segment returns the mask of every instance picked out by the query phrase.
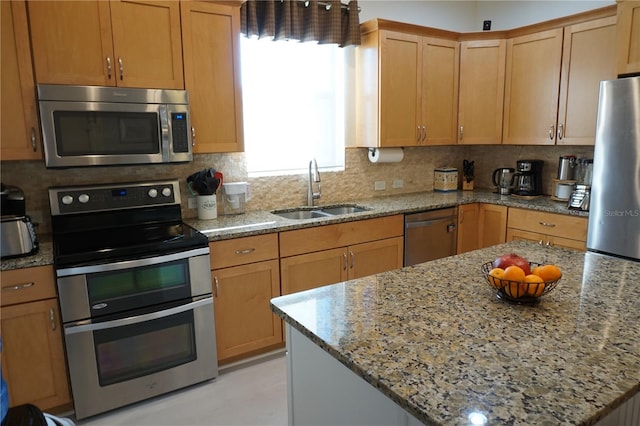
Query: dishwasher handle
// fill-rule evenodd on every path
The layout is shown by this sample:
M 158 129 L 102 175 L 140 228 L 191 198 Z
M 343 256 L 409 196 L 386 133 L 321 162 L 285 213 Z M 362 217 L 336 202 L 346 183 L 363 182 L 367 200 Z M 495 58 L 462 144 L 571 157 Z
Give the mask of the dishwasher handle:
M 428 220 L 424 221 L 408 222 L 404 225 L 406 229 L 420 227 L 426 227 L 441 223 L 449 222 L 454 221 L 447 226 L 447 232 L 451 232 L 456 229 L 455 219 L 442 218 L 440 219 Z

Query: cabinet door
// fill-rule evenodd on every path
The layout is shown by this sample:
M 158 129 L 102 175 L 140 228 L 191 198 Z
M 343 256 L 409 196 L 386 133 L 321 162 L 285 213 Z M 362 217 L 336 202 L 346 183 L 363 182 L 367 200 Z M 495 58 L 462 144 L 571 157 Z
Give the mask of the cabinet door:
M 423 134 L 419 128 L 422 120 L 420 106 L 422 89 L 421 82 L 422 53 L 420 36 L 386 31 L 380 31 L 380 103 L 379 107 L 380 127 L 380 135 L 379 146 L 384 147 L 407 146 L 416 146 Z
M 600 81 L 616 78 L 616 53 L 611 47 L 616 41 L 616 17 L 610 17 L 570 26 L 564 29 L 564 44 L 562 58 L 562 65 L 557 134 L 557 143 L 565 145 L 594 145 Z
M 348 269 L 347 248 L 338 248 L 323 251 L 283 258 L 280 259 L 281 277 L 281 289 L 283 295 L 297 292 L 344 281 L 348 279 Z
M 235 267 L 213 270 L 212 275 L 215 289 L 214 306 L 218 360 L 223 361 L 229 358 L 274 345 L 282 342 L 282 321 L 270 310 L 270 299 L 280 295 L 280 281 L 278 263 L 277 259 Z
M 506 242 L 507 218 L 508 207 L 489 204 L 481 204 L 479 210 L 479 247 L 482 248 L 504 243 Z
M 27 1 L 28 8 L 35 74 L 37 83 L 112 86 L 116 84 L 116 66 L 113 51 L 110 17 L 110 3 L 103 1 Z M 109 63 L 112 71 L 108 71 Z
M 512 38 L 507 41 L 507 54 L 503 143 L 508 144 L 539 145 L 555 145 L 556 123 L 558 107 L 559 84 L 562 50 L 563 30 L 559 28 L 529 35 Z
M 421 109 L 423 132 L 422 143 L 428 145 L 448 145 L 455 144 L 457 140 L 458 92 L 459 57 L 459 43 L 455 41 L 432 38 L 423 38 L 422 53 Z
M 0 120 L 3 124 L 0 128 L 0 146 L 2 160 L 16 160 L 41 159 L 42 155 L 37 118 L 35 89 L 30 50 L 27 17 L 25 3 L 16 1 L 8 2 L 4 0 L 1 4 L 1 50 L 2 54 L 1 69 L 1 101 Z
M 461 41 L 460 52 L 460 74 L 458 120 L 458 144 L 501 144 L 502 140 L 503 105 L 505 77 L 506 49 L 506 40 Z
M 71 402 L 65 362 L 61 329 L 56 298 L 3 307 L 1 323 L 2 331 L 2 373 L 8 385 L 10 405 L 16 406 L 28 403 L 34 404 L 43 411 L 66 404 Z
M 459 205 L 458 210 L 457 235 L 457 254 L 460 254 L 480 248 L 479 241 L 479 232 L 478 225 L 479 205 L 476 203 L 471 204 Z
M 630 74 L 640 72 L 640 1 L 617 1 L 617 74 Z
M 371 275 L 403 267 L 403 261 L 404 237 L 397 237 L 388 239 L 381 240 L 355 245 L 348 248 L 349 271 L 348 278 L 353 279 Z
M 113 35 L 115 70 L 118 86 L 126 87 L 180 89 L 184 89 L 183 74 L 179 1 L 148 1 L 112 0 L 110 4 L 111 8 L 111 22 Z
M 244 151 L 242 107 L 242 97 L 240 79 L 240 52 L 239 48 L 240 28 L 240 15 L 239 8 L 210 2 L 181 2 L 182 33 L 184 42 L 184 58 L 185 86 L 190 95 L 191 121 L 194 133 L 194 152 L 202 153 L 217 152 L 237 152 Z

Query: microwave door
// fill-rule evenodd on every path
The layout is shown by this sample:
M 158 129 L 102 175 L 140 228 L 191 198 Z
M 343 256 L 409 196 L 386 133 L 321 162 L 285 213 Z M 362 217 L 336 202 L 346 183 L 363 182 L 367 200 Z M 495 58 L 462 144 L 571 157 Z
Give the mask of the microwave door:
M 161 134 L 163 136 L 159 104 L 129 104 L 93 102 L 41 101 L 40 106 L 46 167 L 61 167 L 155 163 L 163 163 Z

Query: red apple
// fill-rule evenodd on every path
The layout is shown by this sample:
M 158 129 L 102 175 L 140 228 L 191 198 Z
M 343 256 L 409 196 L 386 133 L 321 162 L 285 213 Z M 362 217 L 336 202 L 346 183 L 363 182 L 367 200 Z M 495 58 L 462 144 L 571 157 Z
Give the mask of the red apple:
M 514 265 L 519 267 L 525 272 L 525 276 L 531 274 L 530 266 L 528 260 L 523 257 L 518 255 L 514 253 L 508 253 L 510 254 L 505 254 L 497 258 L 493 263 L 493 268 L 500 268 L 505 269 L 509 266 L 513 266 Z

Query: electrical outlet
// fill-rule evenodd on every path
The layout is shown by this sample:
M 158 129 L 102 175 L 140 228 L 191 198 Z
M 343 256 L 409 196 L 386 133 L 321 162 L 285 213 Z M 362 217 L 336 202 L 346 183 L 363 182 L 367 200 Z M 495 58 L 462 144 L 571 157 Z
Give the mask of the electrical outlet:
M 188 197 L 188 207 L 189 209 L 193 209 L 197 208 L 197 201 L 196 197 Z
M 483 31 L 490 31 L 491 29 L 491 20 L 484 20 L 483 23 Z
M 386 189 L 386 185 L 385 181 L 376 181 L 374 184 L 374 189 L 377 191 L 381 190 L 385 190 Z
M 404 183 L 402 179 L 394 179 L 392 183 L 392 188 L 402 188 Z

